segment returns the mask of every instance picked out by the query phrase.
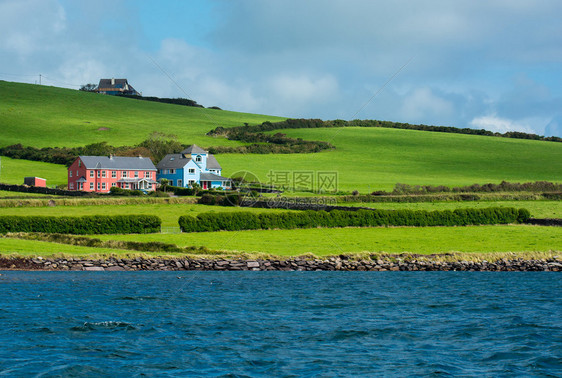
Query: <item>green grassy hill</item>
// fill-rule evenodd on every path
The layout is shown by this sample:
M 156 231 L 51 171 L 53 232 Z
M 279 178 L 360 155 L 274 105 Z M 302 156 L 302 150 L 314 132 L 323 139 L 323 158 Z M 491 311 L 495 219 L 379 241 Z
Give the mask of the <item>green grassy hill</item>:
M 389 190 L 397 183 L 450 186 L 492 182 L 544 180 L 562 182 L 562 143 L 396 129 L 348 127 L 344 128 L 281 130 L 288 135 L 305 139 L 330 141 L 337 149 L 313 154 L 260 155 L 248 154 L 224 154 L 217 157 L 223 168 L 223 174 L 228 176 L 240 170 L 250 171 L 259 177 L 262 182 L 268 182 L 272 174 L 287 173 L 288 185 L 294 184 L 294 175 L 303 172 L 314 176 L 313 189 L 317 187 L 317 172 L 337 172 L 339 190 L 346 191 L 357 190 L 364 193 L 380 189 Z M 221 145 L 239 145 L 239 142 L 205 136 L 206 132 L 218 126 L 230 127 L 241 125 L 245 122 L 252 124 L 282 119 L 277 117 L 189 107 L 107 96 L 65 89 L 0 81 L 0 146 L 18 143 L 31 146 L 82 146 L 89 143 L 105 141 L 113 145 L 133 145 L 145 139 L 153 131 L 175 134 L 183 144 L 195 143 L 205 147 Z M 66 167 L 46 166 L 2 158 L 3 171 L 0 182 L 22 183 L 25 175 L 47 177 L 49 185 L 65 183 Z
M 242 125 L 246 122 L 252 125 L 266 121 L 278 121 L 284 119 L 277 117 L 165 104 L 111 96 L 60 88 L 0 81 L 0 122 L 1 130 L 0 147 L 17 143 L 38 147 L 72 147 L 105 141 L 116 146 L 137 144 L 145 139 L 154 131 L 177 135 L 179 141 L 183 143 L 193 143 L 206 147 L 213 145 L 237 145 L 241 143 L 205 136 L 205 133 L 218 126 L 229 127 Z

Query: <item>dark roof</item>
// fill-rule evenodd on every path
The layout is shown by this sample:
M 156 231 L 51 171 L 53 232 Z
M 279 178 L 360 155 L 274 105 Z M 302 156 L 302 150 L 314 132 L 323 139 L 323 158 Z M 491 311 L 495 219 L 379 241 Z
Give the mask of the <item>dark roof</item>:
M 207 169 L 221 169 L 221 167 L 220 165 L 214 156 L 215 155 L 209 154 L 207 158 Z
M 207 152 L 198 146 L 194 144 L 193 144 L 181 152 L 183 154 L 206 154 Z
M 84 165 L 87 169 L 103 169 L 126 170 L 156 170 L 156 169 L 150 158 L 144 157 L 124 157 L 110 156 L 112 157 L 104 156 L 79 156 Z
M 157 169 L 179 169 L 184 167 L 192 158 L 186 158 L 181 154 L 167 154 L 157 165 Z
M 231 181 L 231 179 L 211 173 L 201 173 L 200 176 L 200 180 L 203 181 Z
M 98 86 L 98 91 L 102 91 L 114 90 L 125 93 L 130 94 L 137 94 L 138 92 L 128 83 L 127 79 L 100 79 Z

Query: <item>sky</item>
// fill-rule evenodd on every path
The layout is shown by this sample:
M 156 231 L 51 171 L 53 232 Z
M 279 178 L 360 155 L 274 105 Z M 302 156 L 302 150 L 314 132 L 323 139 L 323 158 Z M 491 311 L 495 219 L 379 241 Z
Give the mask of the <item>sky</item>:
M 515 131 L 562 136 L 562 0 L 418 0 L 414 1 L 342 0 L 15 0 L 0 0 L 0 80 L 36 83 L 58 86 L 77 89 L 81 84 L 98 83 L 100 78 L 124 78 L 145 96 L 190 98 L 205 106 L 218 106 L 223 109 L 296 118 L 344 119 L 374 119 L 421 124 L 479 128 L 500 132 Z

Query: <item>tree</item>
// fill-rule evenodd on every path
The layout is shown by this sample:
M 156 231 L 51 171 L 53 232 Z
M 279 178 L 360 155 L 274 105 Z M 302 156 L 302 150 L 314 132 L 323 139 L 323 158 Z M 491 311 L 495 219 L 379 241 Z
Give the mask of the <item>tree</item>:
M 90 92 L 94 92 L 97 88 L 97 85 L 95 84 L 90 83 L 88 84 L 82 85 L 79 90 L 82 91 Z

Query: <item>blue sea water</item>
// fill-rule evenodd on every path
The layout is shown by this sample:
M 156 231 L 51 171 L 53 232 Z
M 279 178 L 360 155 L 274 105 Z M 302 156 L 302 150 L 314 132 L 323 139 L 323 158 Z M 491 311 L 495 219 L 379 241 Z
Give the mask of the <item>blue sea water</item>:
M 562 376 L 562 274 L 546 272 L 184 272 L 26 272 L 4 271 L 0 277 L 0 376 L 96 376 L 494 376 Z

